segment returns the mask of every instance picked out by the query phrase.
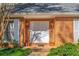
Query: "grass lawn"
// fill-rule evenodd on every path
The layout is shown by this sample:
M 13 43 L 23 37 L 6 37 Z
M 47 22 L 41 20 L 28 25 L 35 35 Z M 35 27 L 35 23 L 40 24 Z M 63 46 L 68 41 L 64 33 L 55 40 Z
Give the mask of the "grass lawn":
M 79 45 L 76 45 L 68 43 L 68 44 L 63 45 L 65 46 L 61 46 L 57 48 L 52 48 L 49 53 L 48 56 L 79 56 Z
M 26 56 L 30 54 L 32 52 L 30 48 L 25 49 L 21 48 L 0 48 L 0 56 Z

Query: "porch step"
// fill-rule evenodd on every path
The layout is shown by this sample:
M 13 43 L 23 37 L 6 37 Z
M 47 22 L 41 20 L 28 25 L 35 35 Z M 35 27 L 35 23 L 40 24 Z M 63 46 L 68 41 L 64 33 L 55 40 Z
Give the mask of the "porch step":
M 49 50 L 49 48 L 32 48 L 32 51 L 35 52 L 48 52 Z
M 47 56 L 48 52 L 33 52 L 28 56 Z
M 48 48 L 32 48 L 32 53 L 28 56 L 47 56 L 47 54 L 48 54 L 50 49 Z

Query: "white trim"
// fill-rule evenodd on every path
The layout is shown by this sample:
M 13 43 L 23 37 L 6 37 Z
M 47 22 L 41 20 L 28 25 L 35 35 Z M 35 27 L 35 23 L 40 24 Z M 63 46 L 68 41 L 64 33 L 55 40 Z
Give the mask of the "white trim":
M 79 17 L 79 12 L 52 12 L 50 13 L 16 13 L 10 14 L 10 17 L 23 17 L 28 19 L 33 18 L 47 18 L 60 17 Z

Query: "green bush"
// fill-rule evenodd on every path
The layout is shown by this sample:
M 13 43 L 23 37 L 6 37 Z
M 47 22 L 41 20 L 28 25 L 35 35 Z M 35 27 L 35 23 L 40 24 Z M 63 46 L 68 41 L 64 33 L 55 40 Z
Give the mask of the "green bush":
M 73 44 L 68 43 L 63 46 L 61 46 L 57 48 L 52 48 L 49 53 L 48 56 L 78 56 L 79 54 L 77 50 L 77 46 L 76 46 Z
M 29 49 L 16 48 L 1 48 L 0 51 L 0 56 L 26 56 L 30 54 L 31 53 L 31 49 L 27 48 Z

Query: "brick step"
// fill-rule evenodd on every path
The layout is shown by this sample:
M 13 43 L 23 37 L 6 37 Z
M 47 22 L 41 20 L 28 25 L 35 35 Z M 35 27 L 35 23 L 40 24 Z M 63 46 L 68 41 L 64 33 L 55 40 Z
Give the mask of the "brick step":
M 47 56 L 48 52 L 49 54 L 50 48 L 32 48 L 32 53 L 28 56 Z
M 45 52 L 49 51 L 50 48 L 32 48 L 32 51 L 35 52 Z
M 33 52 L 28 56 L 48 56 L 46 55 L 50 52 Z

